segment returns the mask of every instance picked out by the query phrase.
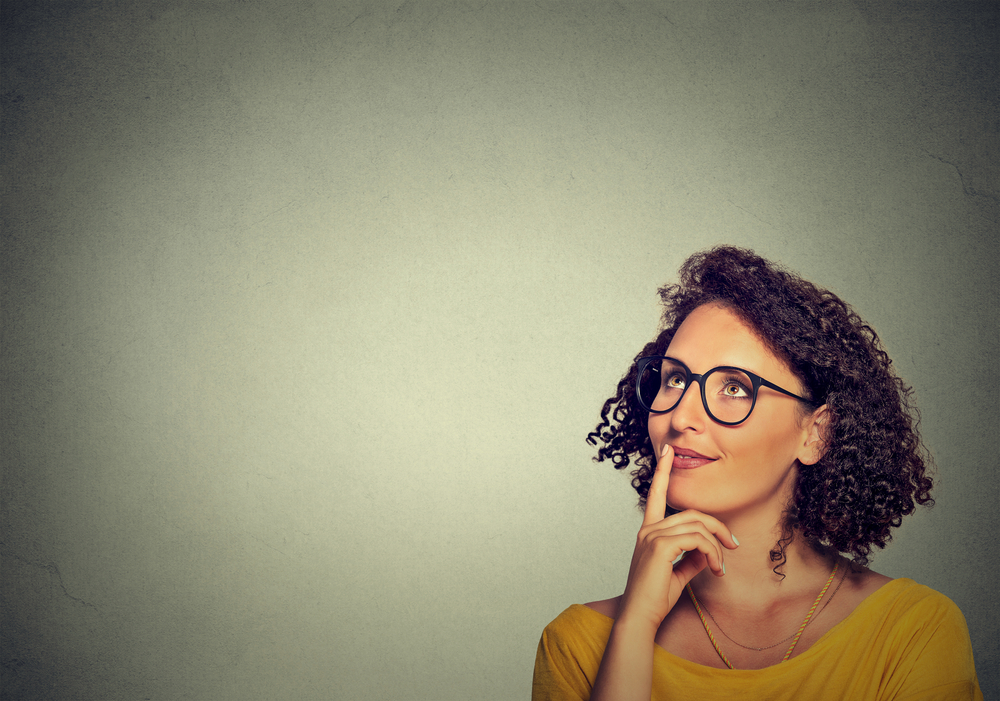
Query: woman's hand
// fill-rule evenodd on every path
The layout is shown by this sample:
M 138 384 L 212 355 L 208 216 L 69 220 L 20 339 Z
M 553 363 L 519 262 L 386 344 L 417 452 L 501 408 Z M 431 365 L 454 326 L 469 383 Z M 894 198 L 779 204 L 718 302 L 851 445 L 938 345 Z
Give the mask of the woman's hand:
M 720 576 L 724 574 L 724 548 L 735 549 L 738 545 L 728 528 L 717 519 L 701 512 L 690 510 L 664 518 L 667 491 L 674 455 L 673 447 L 665 446 L 658 461 L 648 495 L 643 523 L 639 531 L 626 586 L 591 694 L 591 701 L 614 701 L 649 700 L 651 691 L 656 631 L 677 602 L 686 584 L 706 566 Z M 685 558 L 674 564 L 686 552 Z
M 618 618 L 641 622 L 655 630 L 675 605 L 688 582 L 707 566 L 718 576 L 724 576 L 724 548 L 735 549 L 738 545 L 729 529 L 718 519 L 698 511 L 688 510 L 665 518 L 666 498 L 674 454 L 672 446 L 665 446 L 656 467 L 648 495 L 643 522 L 638 534 L 625 591 L 618 612 Z M 686 553 L 682 560 L 673 563 Z

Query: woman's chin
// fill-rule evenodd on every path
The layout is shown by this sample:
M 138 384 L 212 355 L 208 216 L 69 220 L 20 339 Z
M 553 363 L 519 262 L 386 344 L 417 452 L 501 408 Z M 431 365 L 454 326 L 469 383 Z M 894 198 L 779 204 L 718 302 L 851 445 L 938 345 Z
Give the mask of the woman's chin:
M 681 493 L 675 494 L 668 493 L 667 504 L 670 508 L 676 511 L 694 510 L 709 515 L 719 517 L 721 514 L 728 513 L 733 509 L 728 508 L 727 502 L 719 499 L 705 499 L 703 495 L 694 495 Z
M 695 510 L 703 513 L 710 514 L 712 505 L 704 500 L 694 499 L 681 497 L 673 498 L 668 497 L 667 504 L 670 508 L 676 511 Z

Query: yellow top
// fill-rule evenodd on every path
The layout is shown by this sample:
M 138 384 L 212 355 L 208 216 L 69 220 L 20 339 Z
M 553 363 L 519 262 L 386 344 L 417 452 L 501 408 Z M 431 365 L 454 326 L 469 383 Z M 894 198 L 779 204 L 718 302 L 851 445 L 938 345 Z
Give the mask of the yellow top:
M 735 699 L 817 701 L 879 701 L 982 700 L 966 622 L 958 607 L 947 597 L 907 578 L 891 580 L 865 599 L 854 611 L 805 651 L 787 661 L 759 670 L 734 670 L 706 667 L 673 655 L 657 645 L 654 649 L 653 700 L 731 701 Z M 533 683 L 532 701 L 588 700 L 614 620 L 585 606 L 571 605 L 544 629 L 537 651 Z

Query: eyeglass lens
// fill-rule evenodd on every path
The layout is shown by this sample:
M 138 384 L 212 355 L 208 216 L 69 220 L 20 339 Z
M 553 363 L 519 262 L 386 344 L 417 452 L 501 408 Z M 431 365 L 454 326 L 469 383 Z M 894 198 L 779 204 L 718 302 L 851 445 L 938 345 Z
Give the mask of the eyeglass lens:
M 748 417 L 753 406 L 753 382 L 745 372 L 727 368 L 711 370 L 701 381 L 705 383 L 704 396 L 708 412 L 717 420 L 729 423 L 742 421 Z M 688 375 L 687 369 L 682 365 L 666 359 L 651 361 L 644 367 L 637 384 L 640 399 L 647 409 L 657 412 L 671 411 L 678 404 L 683 394 Z M 691 391 L 698 392 L 698 387 L 692 387 Z

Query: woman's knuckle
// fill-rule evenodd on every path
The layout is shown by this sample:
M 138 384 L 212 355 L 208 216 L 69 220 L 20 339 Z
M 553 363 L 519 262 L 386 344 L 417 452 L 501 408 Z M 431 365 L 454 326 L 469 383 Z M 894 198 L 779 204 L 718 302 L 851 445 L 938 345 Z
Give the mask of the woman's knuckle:
M 662 553 L 666 550 L 671 549 L 672 545 L 669 539 L 662 537 L 655 539 L 651 544 L 653 551 L 658 554 Z

